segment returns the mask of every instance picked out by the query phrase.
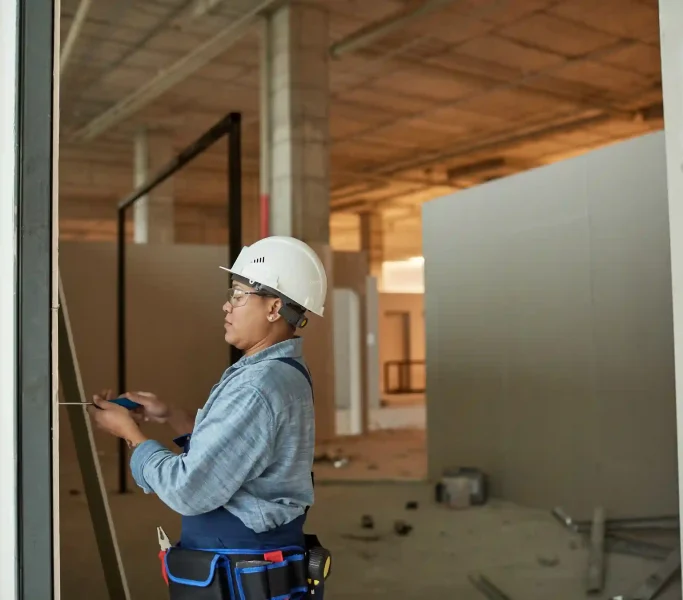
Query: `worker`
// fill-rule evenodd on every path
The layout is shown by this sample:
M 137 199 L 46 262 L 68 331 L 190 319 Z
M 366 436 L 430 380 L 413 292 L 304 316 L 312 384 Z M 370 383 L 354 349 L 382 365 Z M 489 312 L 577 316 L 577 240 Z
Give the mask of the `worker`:
M 223 373 L 195 418 L 146 392 L 126 392 L 123 396 L 141 406 L 132 411 L 109 401 L 114 398 L 109 391 L 95 396 L 88 413 L 99 428 L 126 441 L 132 450 L 130 464 L 134 480 L 147 493 L 153 493 L 183 518 L 179 543 L 162 553 L 162 569 L 173 598 L 239 598 L 243 600 L 265 600 L 275 597 L 305 598 L 322 579 L 320 570 L 329 571 L 329 557 L 313 537 L 303 535 L 306 514 L 313 501 L 314 412 L 312 384 L 302 353 L 302 340 L 295 332 L 307 324 L 307 312 L 323 316 L 328 279 L 320 259 L 308 245 L 294 238 L 274 235 L 243 248 L 231 268 L 222 267 L 233 277 L 224 308 L 225 341 L 244 352 L 242 358 Z M 179 436 L 174 441 L 184 450 L 179 455 L 144 435 L 139 426 L 141 419 L 170 425 Z

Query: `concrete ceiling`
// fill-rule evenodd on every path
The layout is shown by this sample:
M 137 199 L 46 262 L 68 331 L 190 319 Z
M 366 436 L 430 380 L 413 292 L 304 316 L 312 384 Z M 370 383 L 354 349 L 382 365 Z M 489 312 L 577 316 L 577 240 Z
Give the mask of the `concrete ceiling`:
M 418 0 L 318 0 L 330 9 L 332 182 L 333 240 L 337 247 L 358 247 L 357 217 L 350 213 L 381 209 L 387 228 L 385 255 L 396 258 L 420 253 L 419 204 L 438 195 L 575 155 L 596 147 L 662 127 L 658 15 L 656 0 Z M 62 136 L 62 196 L 65 214 L 80 201 L 108 207 L 131 189 L 132 135 L 141 124 L 170 130 L 179 149 L 229 111 L 242 111 L 245 123 L 244 162 L 247 193 L 257 194 L 259 77 L 259 40 L 257 28 L 246 29 L 232 45 L 210 47 L 198 64 L 197 48 L 244 20 L 261 3 L 256 0 L 100 0 L 93 2 L 66 61 L 61 84 Z M 225 202 L 225 149 L 221 146 L 203 156 L 178 180 L 178 203 L 216 208 Z M 194 51 L 195 66 L 153 98 L 136 105 L 144 85 Z M 81 0 L 62 0 L 62 41 L 67 39 Z M 124 100 L 134 107 L 121 118 L 111 118 Z M 413 14 L 427 3 L 434 10 Z

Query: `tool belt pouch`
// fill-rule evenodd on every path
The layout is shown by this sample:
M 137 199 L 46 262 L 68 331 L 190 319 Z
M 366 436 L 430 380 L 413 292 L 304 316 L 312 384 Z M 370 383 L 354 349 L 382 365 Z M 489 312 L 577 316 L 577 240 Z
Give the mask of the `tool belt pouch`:
M 280 562 L 275 562 L 260 560 L 238 560 L 234 562 L 236 600 L 267 600 L 285 598 L 292 600 L 304 597 L 308 591 L 306 579 L 306 570 L 303 554 L 286 557 Z
M 168 577 L 170 600 L 229 600 L 231 596 L 228 577 L 223 556 L 209 552 L 173 547 L 166 554 L 166 572 Z

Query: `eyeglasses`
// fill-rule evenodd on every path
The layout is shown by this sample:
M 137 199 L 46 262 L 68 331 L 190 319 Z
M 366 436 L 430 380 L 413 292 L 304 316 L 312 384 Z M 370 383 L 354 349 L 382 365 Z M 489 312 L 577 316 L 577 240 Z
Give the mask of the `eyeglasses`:
M 227 294 L 227 301 L 234 307 L 240 307 L 246 304 L 249 296 L 251 295 L 263 297 L 275 297 L 274 295 L 258 291 L 248 291 L 238 288 L 229 288 Z

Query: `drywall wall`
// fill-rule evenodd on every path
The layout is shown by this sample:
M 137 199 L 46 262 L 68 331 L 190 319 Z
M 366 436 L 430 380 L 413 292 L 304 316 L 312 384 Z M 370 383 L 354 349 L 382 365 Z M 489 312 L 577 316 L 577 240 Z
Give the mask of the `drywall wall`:
M 376 349 L 368 335 L 368 289 L 367 275 L 369 271 L 367 253 L 363 251 L 359 252 L 350 252 L 341 251 L 333 253 L 334 288 L 353 290 L 359 298 L 360 310 L 360 343 L 361 385 L 361 433 L 368 431 L 369 405 L 369 400 L 372 396 L 369 386 L 371 381 L 376 380 L 376 374 L 372 373 L 372 369 L 376 367 L 376 362 L 372 359 Z M 337 407 L 344 407 L 344 401 L 338 398 Z M 330 292 L 329 296 L 334 296 Z
M 335 397 L 335 404 L 337 409 L 343 409 L 348 412 L 348 422 L 342 429 L 336 424 L 336 433 L 339 434 L 341 429 L 352 435 L 360 434 L 363 428 L 362 421 L 361 342 L 361 306 L 358 294 L 352 290 L 345 288 L 337 288 L 333 290 L 335 307 L 334 318 Z
M 671 282 L 664 135 L 656 133 L 429 202 L 423 210 L 426 289 L 428 452 L 430 473 L 434 478 L 448 465 L 480 466 L 491 475 L 493 493 L 517 502 L 547 508 L 560 504 L 580 516 L 588 516 L 593 506 L 603 504 L 612 515 L 667 514 L 678 510 Z
M 222 307 L 229 279 L 217 266 L 227 264 L 226 247 L 197 245 L 132 245 L 128 247 L 128 270 L 127 283 L 128 389 L 156 392 L 165 401 L 190 409 L 197 409 L 203 405 L 212 387 L 229 363 L 229 349 L 224 340 Z M 86 393 L 91 394 L 105 387 L 116 388 L 116 257 L 114 243 L 66 242 L 60 246 L 60 267 L 71 318 L 75 342 Z M 316 396 L 316 432 L 320 440 L 334 436 L 334 366 L 332 356 L 332 302 L 327 302 L 324 320 L 313 317 L 305 332 L 304 352 L 313 376 Z M 154 437 L 169 444 L 173 435 L 165 429 L 149 425 Z M 115 446 L 110 437 L 99 437 L 98 446 L 105 451 L 112 451 Z M 320 247 L 321 258 L 329 263 L 332 258 Z

